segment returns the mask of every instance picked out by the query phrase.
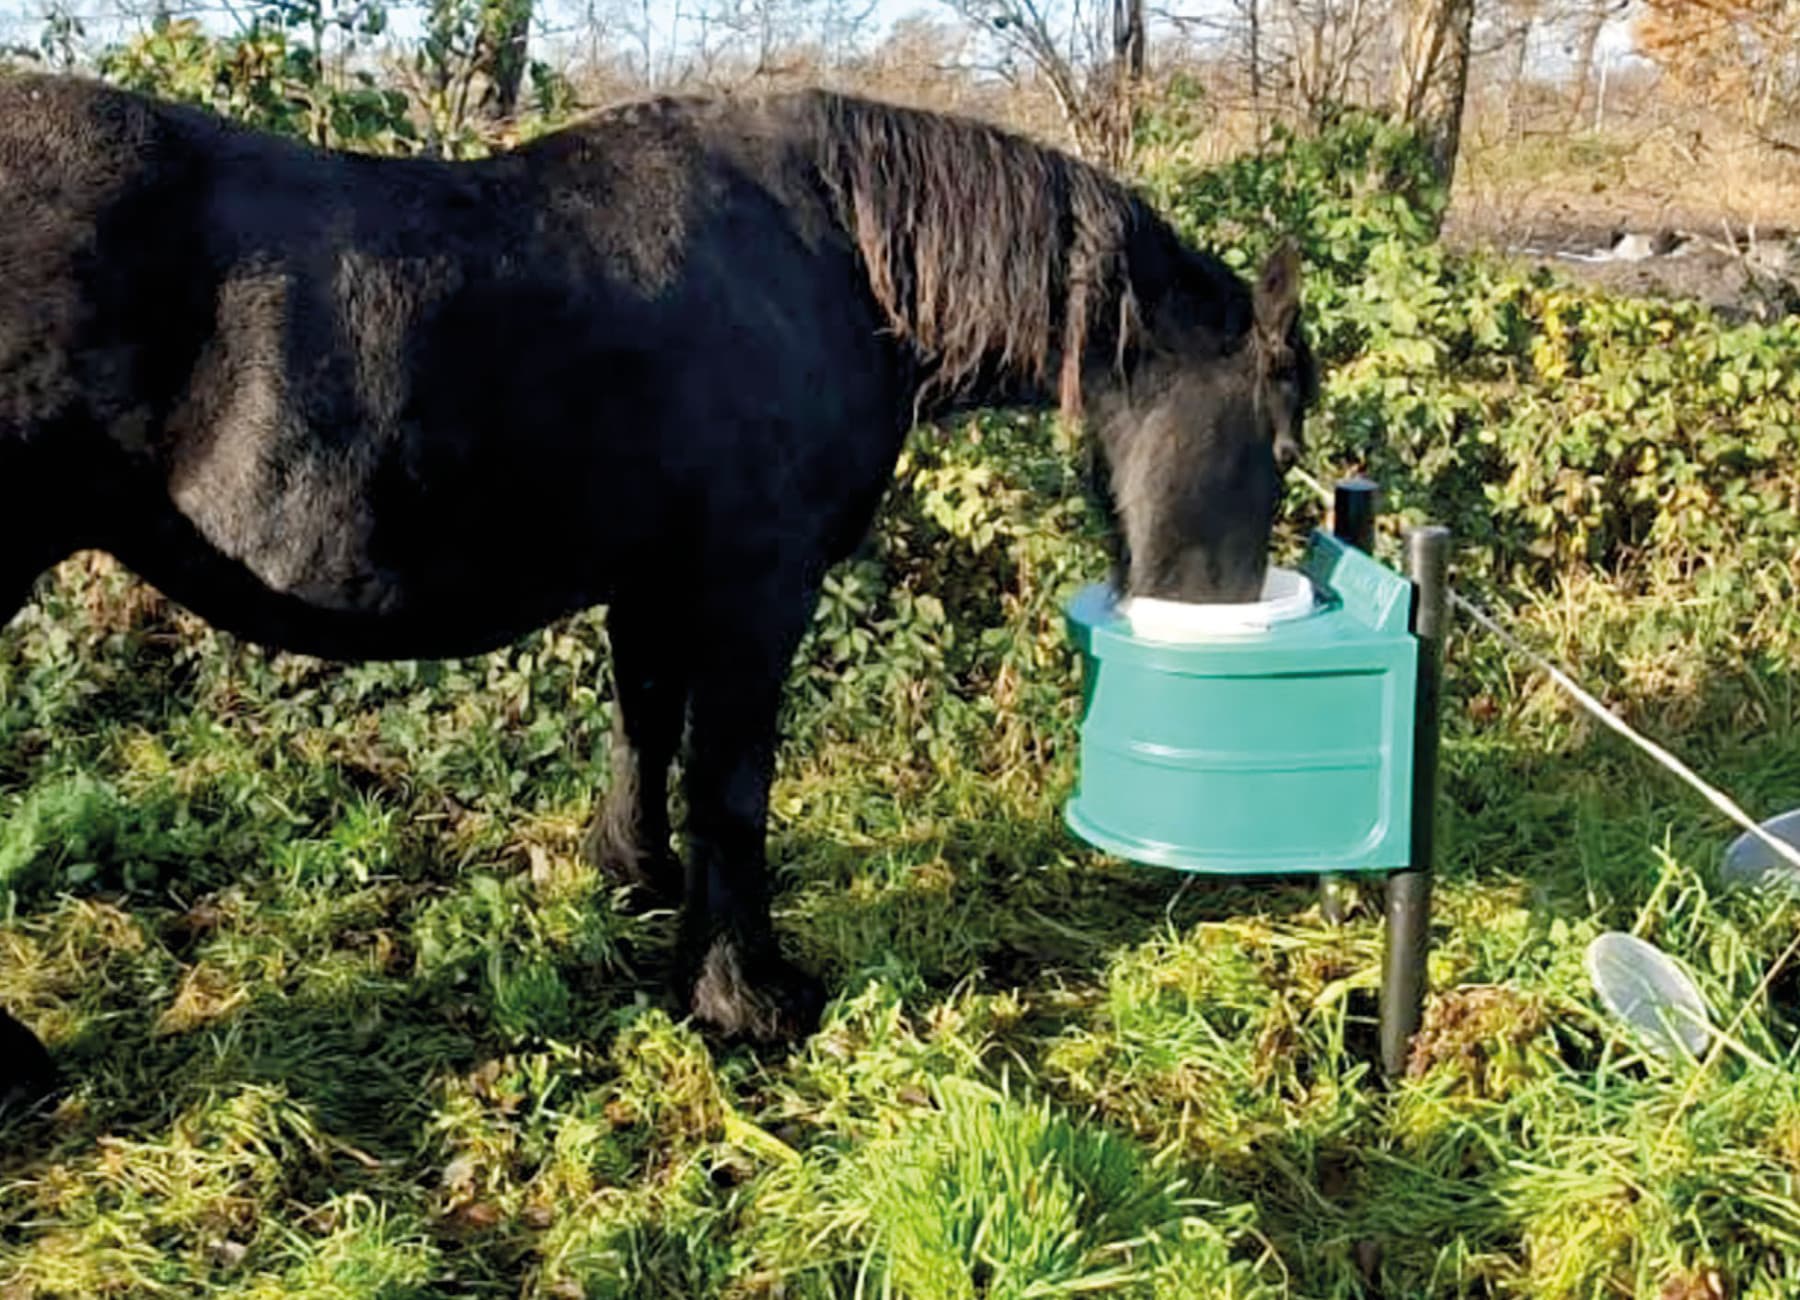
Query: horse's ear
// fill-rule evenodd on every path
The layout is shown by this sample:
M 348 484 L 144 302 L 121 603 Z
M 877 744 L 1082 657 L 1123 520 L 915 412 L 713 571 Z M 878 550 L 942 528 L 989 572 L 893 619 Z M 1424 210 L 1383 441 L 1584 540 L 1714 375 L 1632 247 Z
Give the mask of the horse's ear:
M 1301 266 L 1297 242 L 1290 236 L 1284 238 L 1265 263 L 1254 290 L 1254 317 L 1259 331 L 1272 345 L 1285 342 L 1298 315 L 1300 306 Z

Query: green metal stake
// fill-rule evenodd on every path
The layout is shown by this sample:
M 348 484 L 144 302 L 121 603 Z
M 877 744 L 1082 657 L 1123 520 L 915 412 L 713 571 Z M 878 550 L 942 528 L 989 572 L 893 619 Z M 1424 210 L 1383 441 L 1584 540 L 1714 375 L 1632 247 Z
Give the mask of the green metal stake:
M 1366 554 L 1373 556 L 1376 518 L 1379 497 L 1377 485 L 1366 477 L 1355 476 L 1339 482 L 1335 488 L 1331 520 L 1331 531 L 1335 536 Z M 1337 873 L 1326 873 L 1320 877 L 1320 899 L 1322 915 L 1328 924 L 1339 925 L 1345 921 L 1348 909 L 1345 882 Z
M 1393 1080 L 1405 1073 L 1412 1039 L 1421 1025 L 1428 955 L 1431 885 L 1434 862 L 1442 650 L 1449 619 L 1448 586 L 1449 528 L 1430 524 L 1407 535 L 1407 570 L 1415 586 L 1413 631 L 1418 643 L 1417 689 L 1414 718 L 1414 748 L 1410 866 L 1389 876 L 1386 893 L 1387 929 L 1382 978 L 1380 1040 L 1383 1073 Z

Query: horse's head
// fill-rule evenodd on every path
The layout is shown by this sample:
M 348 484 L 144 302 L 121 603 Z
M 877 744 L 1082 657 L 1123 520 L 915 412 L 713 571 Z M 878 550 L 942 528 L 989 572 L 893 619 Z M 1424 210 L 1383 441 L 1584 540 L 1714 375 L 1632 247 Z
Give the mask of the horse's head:
M 1317 397 L 1317 368 L 1299 324 L 1300 263 L 1295 246 L 1286 242 L 1268 260 L 1251 292 L 1248 318 L 1221 326 L 1195 305 L 1218 296 L 1221 271 L 1179 258 L 1174 277 L 1147 306 L 1142 353 L 1127 391 L 1100 413 L 1099 435 L 1111 505 L 1117 513 L 1118 569 L 1114 579 L 1122 594 L 1198 602 L 1254 601 L 1260 593 L 1282 476 L 1301 454 L 1303 414 Z

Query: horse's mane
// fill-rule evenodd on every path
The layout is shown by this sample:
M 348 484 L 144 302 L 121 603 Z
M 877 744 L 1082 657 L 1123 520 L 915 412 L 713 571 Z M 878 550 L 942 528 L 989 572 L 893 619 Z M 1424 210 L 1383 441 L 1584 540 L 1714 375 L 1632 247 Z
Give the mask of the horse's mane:
M 1053 394 L 1068 417 L 1080 418 L 1084 368 L 1102 361 L 1118 372 L 1157 326 L 1159 306 L 1227 343 L 1249 326 L 1249 288 L 1218 259 L 1188 248 L 1145 200 L 1099 168 L 1007 130 L 969 118 L 815 89 L 785 97 L 786 142 L 826 187 L 834 220 L 857 246 L 876 302 L 892 332 L 912 349 L 924 372 L 920 399 L 961 397 L 991 381 L 1020 381 Z M 141 118 L 144 101 L 78 79 L 0 75 L 0 88 L 49 94 L 92 114 L 104 98 L 107 112 Z M 595 122 L 670 112 L 677 118 L 731 109 L 693 96 L 617 105 L 594 115 Z M 206 132 L 240 132 L 241 128 L 195 109 L 158 100 L 154 114 Z M 563 147 L 558 132 L 520 150 L 551 151 Z M 454 173 L 449 165 L 417 160 L 409 165 Z
M 1054 389 L 1066 416 L 1080 416 L 1082 368 L 1091 347 L 1109 348 L 1120 363 L 1141 331 L 1140 304 L 1128 251 L 1155 246 L 1165 263 L 1160 274 L 1173 275 L 1174 232 L 1140 198 L 1096 168 L 1019 136 L 973 120 L 817 91 L 807 101 L 822 175 L 867 266 L 871 288 L 892 329 L 929 362 L 931 390 L 954 392 L 1000 371 Z M 1224 276 L 1208 275 L 1226 298 L 1233 296 Z

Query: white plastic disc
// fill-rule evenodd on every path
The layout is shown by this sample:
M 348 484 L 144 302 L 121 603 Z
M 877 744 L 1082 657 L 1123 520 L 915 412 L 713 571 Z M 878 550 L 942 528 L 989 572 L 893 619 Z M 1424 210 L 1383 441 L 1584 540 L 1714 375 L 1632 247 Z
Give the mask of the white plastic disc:
M 1615 931 L 1600 935 L 1588 946 L 1584 966 L 1599 996 L 1612 1014 L 1638 1032 L 1651 1052 L 1665 1059 L 1679 1054 L 1681 1045 L 1696 1056 L 1705 1049 L 1712 1033 L 1709 1011 L 1695 983 L 1675 960 L 1647 941 L 1629 934 Z
M 1773 887 L 1800 890 L 1800 868 L 1780 857 L 1766 844 L 1746 831 L 1740 834 L 1727 848 L 1720 867 L 1721 881 L 1728 887 Z M 1761 822 L 1761 829 L 1776 839 L 1800 848 L 1800 807 Z
M 1305 617 L 1315 609 L 1315 593 L 1310 579 L 1300 571 L 1272 566 L 1267 570 L 1260 599 L 1254 602 L 1206 604 L 1131 596 L 1120 602 L 1117 610 L 1129 623 L 1133 636 L 1160 641 L 1200 641 L 1261 633 L 1275 624 Z

